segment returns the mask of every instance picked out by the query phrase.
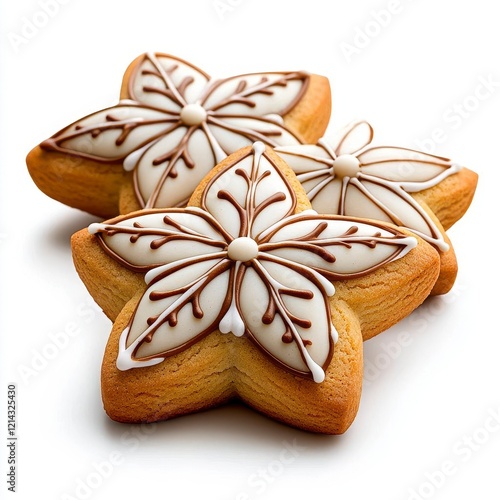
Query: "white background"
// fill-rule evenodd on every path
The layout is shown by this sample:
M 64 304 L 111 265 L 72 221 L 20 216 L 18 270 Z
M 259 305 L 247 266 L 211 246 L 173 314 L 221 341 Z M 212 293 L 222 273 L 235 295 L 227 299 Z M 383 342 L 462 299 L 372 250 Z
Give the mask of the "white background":
M 195 0 L 122 2 L 90 0 L 50 0 L 50 16 L 43 11 L 43 0 L 2 0 L 0 44 L 0 204 L 0 308 L 2 385 L 0 389 L 0 497 L 26 499 L 114 498 L 297 499 L 317 497 L 378 500 L 500 498 L 500 344 L 497 320 L 499 267 L 498 240 L 500 72 L 498 16 L 491 0 L 370 0 L 354 1 Z M 68 240 L 71 234 L 96 219 L 62 205 L 39 192 L 26 172 L 25 157 L 31 148 L 73 120 L 117 102 L 122 73 L 130 61 L 144 51 L 162 51 L 185 58 L 217 78 L 246 72 L 302 69 L 329 76 L 333 91 L 332 130 L 356 118 L 368 118 L 375 128 L 375 142 L 432 150 L 478 171 L 481 180 L 470 210 L 450 231 L 461 267 L 454 290 L 444 297 L 432 298 L 396 327 L 365 344 L 365 384 L 358 416 L 346 434 L 337 437 L 314 435 L 283 426 L 237 404 L 142 428 L 109 421 L 101 407 L 99 377 L 101 358 L 111 325 L 93 302 L 73 269 Z M 7 383 L 17 383 L 18 400 L 17 497 L 7 491 Z M 66 339 L 58 349 L 53 338 Z

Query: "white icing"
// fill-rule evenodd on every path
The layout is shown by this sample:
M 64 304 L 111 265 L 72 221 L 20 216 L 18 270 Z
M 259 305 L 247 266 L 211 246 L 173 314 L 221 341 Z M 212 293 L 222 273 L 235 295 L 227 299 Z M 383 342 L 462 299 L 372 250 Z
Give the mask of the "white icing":
M 324 334 L 331 326 L 329 313 L 321 290 L 300 274 L 285 266 L 264 260 L 258 262 L 259 268 L 266 278 L 266 284 L 254 269 L 249 269 L 245 274 L 240 295 L 242 299 L 242 313 L 245 320 L 251 324 L 253 320 L 260 327 L 249 329 L 259 344 L 272 354 L 286 360 L 288 365 L 300 371 L 311 371 L 316 382 L 321 382 L 324 378 L 324 373 L 322 367 L 330 351 L 330 337 Z M 264 315 L 267 305 L 267 301 L 258 298 L 266 297 L 267 291 L 266 285 L 271 287 L 272 293 L 278 295 L 279 291 L 290 287 L 301 290 L 312 290 L 313 298 L 309 300 L 283 295 L 283 302 L 277 301 L 277 308 L 281 314 L 269 324 L 263 324 L 260 319 Z M 286 310 L 301 318 L 306 318 L 311 321 L 311 328 L 302 328 L 289 320 Z M 297 342 L 287 343 L 281 342 L 281 337 L 287 325 Z M 311 340 L 312 344 L 306 347 L 300 339 Z
M 154 365 L 162 359 L 186 348 L 215 329 L 240 337 L 247 333 L 254 342 L 280 364 L 293 372 L 308 375 L 316 382 L 322 382 L 338 335 L 330 320 L 329 298 L 336 291 L 330 279 L 342 275 L 342 279 L 356 276 L 402 256 L 414 246 L 416 239 L 404 237 L 384 228 L 357 221 L 319 215 L 311 209 L 295 215 L 295 195 L 286 179 L 266 153 L 264 144 L 256 143 L 246 156 L 228 165 L 208 183 L 202 196 L 200 208 L 170 209 L 150 211 L 123 217 L 113 223 L 91 224 L 89 231 L 100 236 L 105 247 L 112 257 L 137 270 L 147 271 L 145 280 L 148 287 L 139 302 L 127 328 L 122 333 L 117 364 L 120 369 Z
M 425 181 L 419 181 L 415 182 L 409 181 L 401 181 L 400 186 L 406 191 L 410 193 L 415 192 L 419 192 L 423 190 L 428 189 L 436 185 L 446 178 L 453 174 L 457 173 L 461 170 L 461 166 L 455 163 L 453 163 L 447 170 L 443 171 L 437 175 L 432 179 Z
M 152 162 L 164 152 L 174 149 L 178 143 L 183 138 L 186 128 L 180 126 L 178 129 L 160 139 L 157 143 L 152 146 L 138 163 L 134 172 L 142 199 L 146 208 L 178 206 L 185 206 L 194 190 L 194 180 L 200 176 L 204 177 L 213 167 L 216 161 L 210 142 L 201 129 L 197 129 L 192 132 L 186 151 L 196 167 L 187 166 L 183 158 L 179 158 L 175 163 L 175 177 L 168 176 L 172 163 L 168 160 L 151 168 Z
M 151 138 L 164 133 L 170 128 L 174 116 L 162 110 L 155 110 L 135 105 L 124 105 L 120 102 L 117 106 L 99 111 L 82 119 L 65 129 L 62 144 L 65 149 L 79 152 L 94 157 L 111 160 L 123 158 L 140 147 L 146 142 L 151 142 Z M 122 127 L 131 127 L 126 139 L 120 145 L 118 141 L 123 132 Z
M 286 223 L 277 223 L 268 234 L 273 234 L 270 238 L 266 238 L 266 244 L 271 245 L 278 243 L 282 244 L 278 249 L 268 250 L 265 244 L 261 246 L 261 251 L 265 251 L 278 258 L 288 260 L 305 267 L 332 273 L 340 277 L 361 274 L 375 267 L 381 262 L 398 259 L 402 257 L 417 244 L 416 239 L 412 237 L 403 238 L 397 237 L 397 243 L 400 247 L 401 252 L 396 254 L 393 246 L 383 244 L 393 238 L 392 233 L 379 227 L 346 218 L 338 218 L 321 215 L 313 216 L 300 214 Z M 314 241 L 321 243 L 321 248 L 335 256 L 335 260 L 331 262 L 324 260 L 318 253 L 316 248 L 305 249 L 291 243 L 299 241 L 319 227 L 322 223 L 324 228 Z M 383 243 L 372 248 L 369 243 Z M 357 230 L 350 234 L 353 227 Z
M 102 231 L 104 231 L 107 226 L 106 224 L 97 223 L 93 223 L 89 225 L 88 228 L 89 233 L 94 235 Z
M 445 241 L 443 235 L 429 215 L 408 193 L 416 193 L 435 186 L 448 177 L 459 171 L 460 167 L 448 159 L 405 148 L 393 147 L 368 147 L 373 135 L 373 129 L 365 121 L 346 126 L 333 140 L 321 139 L 317 145 L 301 145 L 289 147 L 280 147 L 275 149 L 291 167 L 304 187 L 314 209 L 322 213 L 361 217 L 389 222 L 409 229 L 437 247 L 440 251 L 447 251 L 450 247 Z
M 125 230 L 106 240 L 107 246 L 114 252 L 118 254 L 126 253 L 128 264 L 139 269 L 151 268 L 203 255 L 217 255 L 227 246 L 222 234 L 217 231 L 216 224 L 209 214 L 189 208 L 184 211 L 173 211 L 168 214 L 168 220 L 165 220 L 165 213 L 159 212 L 148 213 L 140 216 L 127 218 L 113 225 L 94 223 L 88 228 L 92 235 L 103 231 L 110 226 L 116 229 Z M 165 238 L 171 238 L 171 244 L 164 244 L 153 250 L 151 244 L 155 241 L 159 242 Z M 142 235 L 135 241 L 131 241 L 131 234 Z M 139 223 L 142 227 L 133 227 Z M 196 246 L 192 243 L 196 238 Z
M 208 186 L 204 194 L 204 202 L 208 210 L 234 238 L 241 236 L 248 236 L 256 239 L 263 230 L 286 216 L 291 214 L 295 205 L 295 196 L 291 187 L 285 180 L 282 174 L 266 157 L 262 157 L 264 145 L 256 142 L 253 147 L 255 155 L 248 156 L 238 163 L 238 169 L 228 169 L 218 175 L 216 181 L 212 181 Z M 251 210 L 250 219 L 246 234 L 242 234 L 241 222 L 237 214 L 237 209 L 229 201 L 220 199 L 218 192 L 229 189 L 240 207 L 246 206 L 256 207 L 270 197 L 279 193 L 283 196 L 283 199 L 255 213 Z M 247 176 L 252 182 L 252 189 L 248 190 L 248 184 L 240 172 L 245 172 Z
M 256 142 L 252 145 L 252 149 L 254 154 L 254 158 L 253 162 L 254 164 L 254 168 L 259 168 L 262 157 L 265 151 L 265 144 L 264 144 L 260 142 Z
M 309 77 L 304 73 L 257 73 L 213 81 L 202 71 L 191 64 L 171 56 L 149 53 L 135 67 L 128 85 L 130 98 L 122 100 L 117 106 L 101 111 L 82 119 L 47 141 L 45 146 L 99 160 L 122 161 L 125 171 L 134 171 L 134 184 L 141 206 L 146 208 L 184 206 L 192 193 L 208 171 L 230 154 L 259 140 L 273 146 L 299 144 L 298 138 L 285 127 L 282 117 L 299 102 Z
M 207 99 L 204 100 L 203 105 L 207 110 L 216 109 L 218 114 L 222 115 L 243 114 L 254 116 L 263 116 L 271 114 L 281 114 L 296 98 L 302 89 L 302 82 L 297 79 L 290 79 L 285 73 L 256 73 L 238 76 L 222 80 L 215 84 Z M 220 107 L 226 100 L 228 103 Z M 245 102 L 246 98 L 250 101 Z
M 153 107 L 179 112 L 181 107 L 187 103 L 195 101 L 207 86 L 210 78 L 200 70 L 191 64 L 174 57 L 161 54 L 148 53 L 136 69 L 135 76 L 129 83 L 132 99 Z M 182 95 L 179 90 L 186 78 L 191 82 L 185 88 Z M 157 89 L 161 92 L 152 92 L 151 89 Z
M 121 371 L 126 371 L 135 368 L 139 368 L 144 367 L 153 366 L 160 363 L 164 361 L 163 357 L 148 359 L 150 360 L 137 360 L 132 358 L 131 355 L 130 350 L 128 350 L 125 344 L 128 336 L 129 331 L 129 327 L 126 327 L 122 333 L 119 340 L 119 350 L 116 364 L 117 368 Z
M 242 337 L 246 330 L 245 324 L 240 314 L 237 309 L 236 305 L 233 300 L 228 310 L 220 322 L 218 327 L 220 332 L 224 334 L 233 333 L 237 337 Z
M 191 103 L 183 107 L 180 112 L 180 118 L 182 122 L 186 125 L 191 126 L 195 126 L 199 125 L 206 120 L 207 116 L 206 110 L 200 105 L 196 103 Z
M 284 125 L 284 120 L 282 116 L 278 114 L 274 113 L 270 113 L 272 114 L 268 114 L 264 115 L 264 118 L 268 120 L 276 123 L 280 125 Z
M 214 138 L 223 150 L 229 153 L 250 145 L 255 141 L 262 141 L 271 146 L 276 147 L 282 145 L 298 144 L 299 140 L 294 134 L 283 125 L 279 124 L 276 120 L 272 120 L 255 117 L 228 116 L 221 119 L 216 115 L 210 115 L 209 128 Z
M 370 124 L 365 121 L 361 121 L 348 124 L 341 130 L 336 133 L 334 133 L 331 141 L 326 141 L 322 138 L 318 143 L 325 148 L 331 157 L 334 151 L 334 157 L 346 154 L 356 154 L 367 146 L 371 141 L 373 137 L 373 129 Z M 334 147 L 330 147 L 330 145 L 334 145 Z
M 247 237 L 239 237 L 232 241 L 229 245 L 227 250 L 228 256 L 231 260 L 245 262 L 256 258 L 259 250 L 256 241 L 251 238 Z
M 226 295 L 218 293 L 218 289 L 227 291 L 228 287 L 229 272 L 225 272 L 210 279 L 208 273 L 218 262 L 213 260 L 193 264 L 182 268 L 153 283 L 143 297 L 136 309 L 133 322 L 127 335 L 126 350 L 131 356 L 138 347 L 137 357 L 156 356 L 190 342 L 206 328 L 211 327 L 216 319 Z M 187 300 L 202 289 L 200 304 L 204 313 L 203 318 L 194 318 L 191 303 L 183 305 Z M 149 300 L 150 292 L 180 289 L 178 294 L 159 300 Z M 172 326 L 165 319 L 179 307 L 177 325 Z M 150 333 L 154 333 L 153 342 L 143 342 Z M 152 317 L 158 317 L 154 322 L 147 321 Z
M 163 181 L 171 164 L 168 160 L 156 165 L 152 167 L 153 163 L 166 152 L 173 151 L 186 134 L 187 127 L 183 126 L 179 126 L 153 143 L 145 151 L 134 168 L 134 177 L 144 204 L 148 208 L 156 206 L 160 206 L 161 200 L 156 200 L 152 206 L 148 202 L 157 188 Z M 178 158 L 175 165 L 177 171 L 182 170 L 186 167 L 183 158 Z M 165 206 L 175 206 L 185 197 L 181 196 L 176 196 Z M 169 177 L 167 185 L 176 179 Z
M 132 172 L 139 163 L 142 157 L 146 152 L 149 149 L 156 144 L 159 140 L 149 143 L 142 147 L 132 152 L 124 159 L 123 163 L 123 167 L 126 172 Z

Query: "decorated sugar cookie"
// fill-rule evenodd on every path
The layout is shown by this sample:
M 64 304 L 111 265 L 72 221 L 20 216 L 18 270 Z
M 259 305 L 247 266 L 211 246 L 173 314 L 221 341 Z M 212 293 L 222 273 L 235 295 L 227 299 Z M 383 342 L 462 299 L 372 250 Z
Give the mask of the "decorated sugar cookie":
M 96 112 L 78 120 L 44 141 L 28 154 L 27 163 L 31 176 L 42 191 L 61 202 L 103 217 L 125 214 L 137 209 L 184 206 L 203 177 L 229 154 L 258 140 L 272 146 L 292 145 L 305 141 L 316 141 L 325 131 L 330 116 L 330 90 L 327 78 L 301 71 L 247 74 L 221 79 L 213 79 L 206 73 L 192 64 L 174 56 L 158 53 L 149 53 L 138 57 L 130 66 L 125 74 L 119 102 L 114 106 Z
M 441 275 L 432 293 L 447 293 L 454 283 L 457 272 L 457 264 L 454 252 L 445 231 L 465 213 L 472 199 L 477 181 L 475 173 L 445 158 L 401 147 L 387 146 L 371 146 L 374 129 L 366 122 L 362 121 L 348 125 L 335 138 L 329 139 L 322 138 L 315 144 L 279 147 L 275 149 L 291 167 L 304 187 L 314 209 L 321 213 L 363 217 L 392 223 L 410 230 L 430 243 L 441 253 Z
M 319 214 L 312 209 L 305 193 L 290 168 L 268 147 L 260 141 L 229 156 L 199 184 L 186 208 L 144 209 L 94 225 L 73 235 L 72 244 L 75 266 L 91 294 L 114 323 L 102 366 L 102 392 L 105 409 L 111 418 L 125 422 L 159 421 L 203 409 L 238 398 L 268 416 L 300 428 L 323 433 L 344 433 L 357 412 L 361 389 L 363 335 L 369 338 L 404 318 L 427 297 L 439 273 L 439 257 L 435 249 L 424 240 L 394 226 L 356 218 Z

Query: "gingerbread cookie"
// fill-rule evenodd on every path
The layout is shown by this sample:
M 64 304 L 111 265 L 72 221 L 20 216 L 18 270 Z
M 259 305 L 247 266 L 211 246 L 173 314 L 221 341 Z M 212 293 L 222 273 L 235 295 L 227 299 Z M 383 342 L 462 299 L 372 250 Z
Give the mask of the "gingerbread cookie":
M 369 218 L 389 222 L 408 229 L 433 245 L 439 251 L 441 260 L 441 272 L 432 294 L 446 294 L 453 286 L 457 273 L 457 263 L 455 253 L 445 231 L 464 215 L 472 200 L 477 182 L 477 174 L 445 158 L 405 148 L 390 146 L 370 146 L 373 136 L 373 129 L 366 121 L 351 124 L 338 133 L 336 138 L 328 140 L 323 138 L 316 144 L 279 147 L 275 149 L 292 168 L 303 185 L 314 209 L 321 213 L 325 213 Z
M 309 74 L 303 71 L 248 74 L 215 80 L 199 68 L 174 56 L 158 53 L 142 55 L 132 62 L 124 75 L 119 104 L 84 117 L 68 126 L 33 149 L 27 157 L 28 169 L 34 181 L 43 192 L 61 202 L 105 218 L 143 208 L 184 206 L 203 177 L 229 154 L 258 140 L 272 146 L 289 145 L 318 140 L 324 133 L 330 117 L 331 100 L 329 82 L 325 77 Z
M 272 418 L 299 428 L 322 433 L 344 433 L 357 413 L 362 381 L 362 341 L 391 326 L 415 309 L 429 294 L 439 273 L 438 251 L 422 239 L 392 225 L 315 213 L 294 173 L 272 149 L 259 142 L 228 157 L 201 182 L 186 208 L 145 209 L 92 226 L 73 235 L 72 244 L 75 266 L 89 291 L 114 323 L 102 364 L 102 393 L 105 410 L 111 418 L 123 422 L 158 421 L 218 405 L 236 397 Z

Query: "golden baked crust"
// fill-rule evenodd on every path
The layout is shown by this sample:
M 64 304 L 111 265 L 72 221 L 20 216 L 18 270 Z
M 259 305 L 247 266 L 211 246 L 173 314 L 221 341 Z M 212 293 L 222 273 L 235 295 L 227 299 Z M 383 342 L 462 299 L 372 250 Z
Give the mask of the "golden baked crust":
M 216 406 L 235 398 L 243 401 L 255 409 L 277 420 L 308 431 L 330 434 L 340 434 L 346 431 L 354 419 L 358 409 L 362 382 L 362 340 L 359 326 L 353 313 L 345 303 L 337 302 L 332 310 L 332 318 L 339 332 L 339 339 L 324 382 L 320 384 L 288 373 L 271 363 L 245 338 L 235 340 L 230 336 L 215 332 L 183 352 L 169 358 L 157 365 L 136 370 L 120 371 L 115 367 L 120 333 L 126 325 L 139 297 L 126 305 L 113 327 L 103 361 L 101 379 L 103 404 L 107 413 L 113 420 L 132 423 L 161 421 Z
M 121 187 L 131 182 L 130 176 L 123 169 L 121 165 L 106 164 L 88 159 L 84 159 L 65 153 L 44 150 L 40 146 L 36 146 L 27 156 L 26 161 L 29 173 L 38 188 L 48 196 L 68 206 L 79 209 L 103 218 L 109 218 L 117 215 Z
M 239 338 L 216 330 L 182 351 L 167 357 L 157 365 L 122 371 L 116 367 L 120 338 L 146 288 L 142 273 L 127 269 L 110 256 L 97 241 L 98 237 L 83 229 L 72 237 L 72 249 L 76 269 L 91 294 L 114 324 L 105 352 L 102 368 L 102 393 L 105 410 L 112 419 L 123 422 L 149 422 L 167 419 L 208 408 L 238 398 L 264 414 L 293 426 L 310 431 L 333 434 L 344 433 L 355 417 L 360 400 L 362 380 L 362 341 L 383 331 L 407 315 L 426 299 L 439 273 L 439 255 L 432 246 L 420 239 L 416 247 L 402 258 L 386 264 L 367 275 L 353 279 L 334 281 L 336 292 L 329 300 L 331 317 L 339 338 L 321 384 L 297 375 L 272 362 L 248 337 Z M 203 194 L 213 179 L 231 165 L 248 155 L 247 148 L 232 155 L 212 170 L 193 194 L 188 206 L 201 206 Z M 293 188 L 297 198 L 296 213 L 311 207 L 306 194 L 292 171 L 278 156 L 268 149 L 267 153 Z
M 478 181 L 478 174 L 466 168 L 462 168 L 459 172 L 448 177 L 435 186 L 421 192 L 412 194 L 413 198 L 426 210 L 442 233 L 446 242 L 449 246 L 449 250 L 445 252 L 440 252 L 440 274 L 430 295 L 439 295 L 448 293 L 454 285 L 458 271 L 458 264 L 452 243 L 445 232 L 464 216 L 472 201 Z
M 426 190 L 413 194 L 414 198 L 423 204 L 424 203 L 428 206 L 445 230 L 447 230 L 454 225 L 457 221 L 461 219 L 468 209 L 473 199 L 478 181 L 478 174 L 464 167 L 455 174 L 448 177 L 435 186 Z

